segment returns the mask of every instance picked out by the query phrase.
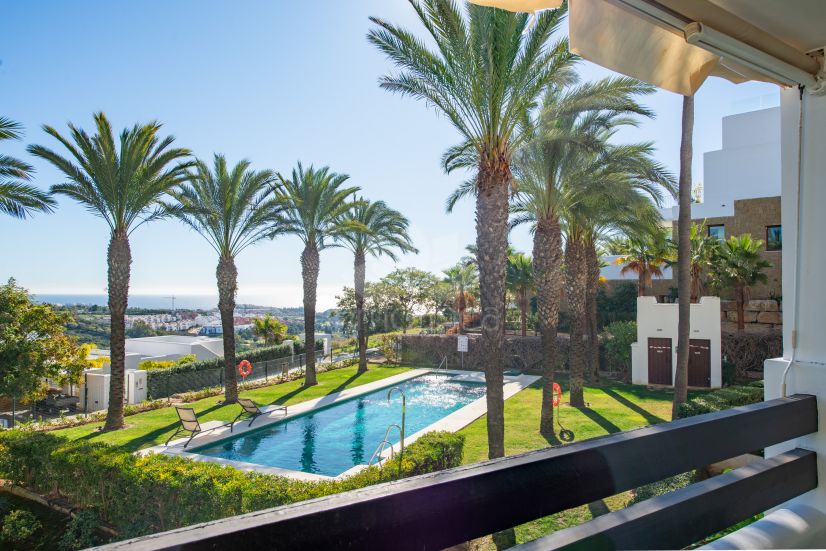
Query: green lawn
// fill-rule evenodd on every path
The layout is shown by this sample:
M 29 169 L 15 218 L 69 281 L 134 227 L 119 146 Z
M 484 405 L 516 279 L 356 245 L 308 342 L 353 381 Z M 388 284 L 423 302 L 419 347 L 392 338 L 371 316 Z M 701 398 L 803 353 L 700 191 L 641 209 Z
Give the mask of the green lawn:
M 379 380 L 407 371 L 407 368 L 397 368 L 373 366 L 364 374 L 358 375 L 355 366 L 318 374 L 318 385 L 307 388 L 303 387 L 303 381 L 299 380 L 241 392 L 242 397 L 251 398 L 256 404 L 263 406 L 273 404 L 292 404 L 320 397 L 349 388 Z M 127 450 L 133 451 L 163 443 L 174 431 L 178 425 L 177 416 L 173 408 L 169 407 L 146 412 L 126 417 L 126 428 L 118 431 L 102 433 L 98 430 L 103 423 L 97 423 L 61 430 L 55 433 L 74 439 L 83 439 L 122 447 Z M 221 397 L 215 396 L 200 400 L 191 404 L 202 423 L 215 420 L 228 422 L 234 419 L 240 408 L 235 404 L 224 406 L 216 405 Z
M 668 390 L 650 390 L 644 387 L 613 382 L 602 386 L 586 386 L 584 391 L 587 408 L 574 408 L 568 405 L 568 388 L 565 380 L 559 380 L 564 392 L 558 418 L 563 427 L 574 432 L 574 442 L 670 420 L 672 393 Z M 543 438 L 538 432 L 542 393 L 540 381 L 505 401 L 505 447 L 507 456 L 560 444 L 560 440 Z M 607 512 L 624 508 L 631 497 L 629 491 L 625 493 L 533 521 L 517 527 L 511 535 L 517 543 L 527 542 L 561 529 L 580 524 Z M 464 463 L 473 463 L 487 459 L 486 417 L 482 417 L 460 431 L 466 437 Z M 496 549 L 490 538 L 475 541 L 477 549 Z M 559 435 L 559 425 L 554 430 Z

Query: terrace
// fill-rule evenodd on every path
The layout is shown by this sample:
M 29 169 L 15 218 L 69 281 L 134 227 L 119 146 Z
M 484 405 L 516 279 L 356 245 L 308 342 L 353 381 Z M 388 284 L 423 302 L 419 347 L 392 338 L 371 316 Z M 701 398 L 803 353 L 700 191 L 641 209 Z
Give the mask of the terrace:
M 776 3 L 769 2 L 646 0 L 571 0 L 571 39 L 581 55 L 619 71 L 684 94 L 692 94 L 712 71 L 738 80 L 765 79 L 788 87 L 781 94 L 783 151 L 784 287 L 788 305 L 784 310 L 784 357 L 766 362 L 766 402 L 565 446 L 537 451 L 181 529 L 110 545 L 109 549 L 232 549 L 241 538 L 259 548 L 299 549 L 314 548 L 441 549 L 746 452 L 765 449 L 764 460 L 526 544 L 521 549 L 680 548 L 759 513 L 769 511 L 764 519 L 714 544 L 716 548 L 782 548 L 820 546 L 826 536 L 826 494 L 818 479 L 818 456 L 825 451 L 818 421 L 826 386 L 823 329 L 826 304 L 818 274 L 826 270 L 826 251 L 819 239 L 826 231 L 822 210 L 826 197 L 822 176 L 826 171 L 822 145 L 826 137 L 826 97 L 817 94 L 823 85 L 819 62 L 805 53 L 824 46 L 824 6 L 818 2 Z M 549 8 L 554 2 L 490 1 L 478 3 Z

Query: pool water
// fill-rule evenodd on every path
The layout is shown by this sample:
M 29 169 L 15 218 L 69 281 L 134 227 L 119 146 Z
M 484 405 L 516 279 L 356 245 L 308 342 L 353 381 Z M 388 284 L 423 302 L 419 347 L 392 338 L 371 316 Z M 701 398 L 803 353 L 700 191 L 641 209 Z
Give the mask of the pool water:
M 388 402 L 387 395 L 391 386 L 317 410 L 260 428 L 239 436 L 194 449 L 193 453 L 220 458 L 331 476 L 336 476 L 353 467 L 367 462 L 384 436 L 390 423 L 401 424 L 401 396 L 395 391 Z M 394 385 L 406 394 L 406 435 L 411 435 L 485 395 L 484 385 L 464 382 L 451 381 L 451 375 L 430 373 Z M 399 433 L 394 428 L 388 439 L 398 451 Z

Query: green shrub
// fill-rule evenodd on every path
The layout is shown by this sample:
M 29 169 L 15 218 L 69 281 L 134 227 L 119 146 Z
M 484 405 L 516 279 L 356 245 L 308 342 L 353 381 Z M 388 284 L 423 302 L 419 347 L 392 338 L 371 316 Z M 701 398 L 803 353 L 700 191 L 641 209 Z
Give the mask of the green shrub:
M 162 361 L 146 360 L 139 363 L 138 367 L 139 369 L 149 371 L 163 369 L 168 369 L 172 367 L 196 363 L 197 358 L 195 354 L 187 354 L 176 360 Z
M 680 405 L 678 413 L 679 418 L 691 417 L 691 416 L 714 412 L 763 401 L 763 381 L 756 381 L 746 385 L 731 386 L 699 395 Z
M 737 372 L 736 365 L 727 358 L 729 357 L 723 357 L 722 362 L 722 383 L 724 387 L 728 387 L 732 385 L 736 382 L 737 376 Z
M 637 488 L 633 492 L 634 496 L 628 505 L 637 503 L 686 487 L 695 481 L 695 477 L 694 472 L 687 472 L 667 478 L 663 480 L 650 483 Z
M 97 534 L 98 520 L 97 514 L 94 511 L 88 510 L 79 513 L 69 522 L 63 535 L 60 541 L 60 549 L 66 551 L 71 551 L 89 548 L 95 546 L 98 542 Z
M 113 525 L 123 537 L 127 537 L 160 531 L 355 489 L 382 482 L 460 465 L 464 440 L 462 436 L 450 433 L 432 433 L 425 435 L 407 448 L 400 465 L 398 457 L 385 462 L 382 468 L 372 466 L 342 480 L 312 482 L 241 471 L 214 463 L 193 461 L 184 458 L 154 454 L 139 456 L 102 444 L 68 440 L 48 433 L 35 433 L 13 430 L 0 433 L 0 477 L 42 493 L 60 493 L 75 507 L 98 510 L 101 520 Z
M 9 543 L 18 544 L 29 540 L 36 532 L 42 528 L 42 524 L 38 519 L 35 514 L 29 511 L 21 509 L 15 509 L 4 516 L 0 532 L 0 540 Z
M 633 321 L 616 321 L 606 326 L 602 335 L 604 346 L 606 360 L 610 369 L 623 373 L 629 373 L 631 366 L 631 346 L 637 339 L 637 324 Z

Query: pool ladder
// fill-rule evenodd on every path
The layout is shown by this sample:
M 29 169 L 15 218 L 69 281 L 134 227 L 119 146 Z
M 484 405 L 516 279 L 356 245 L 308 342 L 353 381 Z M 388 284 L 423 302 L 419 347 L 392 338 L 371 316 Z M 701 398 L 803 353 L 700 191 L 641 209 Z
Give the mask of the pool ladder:
M 443 366 L 446 371 L 448 368 L 447 361 L 448 363 L 448 357 L 446 354 L 442 359 L 437 368 L 436 367 L 437 370 L 442 369 L 442 365 Z
M 382 468 L 382 455 L 389 445 L 391 452 L 390 458 L 393 458 L 395 454 L 394 446 L 388 440 L 390 431 L 395 428 L 399 431 L 400 437 L 400 460 L 403 458 L 405 434 L 406 398 L 404 392 L 398 387 L 393 387 L 388 391 L 387 398 L 389 403 L 394 391 L 398 392 L 402 398 L 402 412 L 401 425 L 393 423 L 387 429 L 384 437 L 377 447 L 367 465 L 370 466 L 377 457 L 379 458 L 378 464 L 380 469 Z M 399 464 L 399 470 L 401 467 L 401 460 Z

